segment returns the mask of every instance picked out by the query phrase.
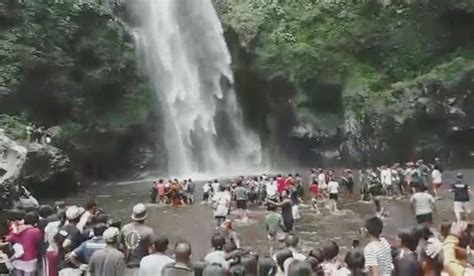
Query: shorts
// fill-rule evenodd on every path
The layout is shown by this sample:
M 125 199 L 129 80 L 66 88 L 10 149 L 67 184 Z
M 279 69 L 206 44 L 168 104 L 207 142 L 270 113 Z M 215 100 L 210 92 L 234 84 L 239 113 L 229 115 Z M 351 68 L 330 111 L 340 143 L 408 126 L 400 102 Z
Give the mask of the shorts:
M 434 183 L 432 184 L 433 188 L 439 189 L 440 187 L 441 189 L 442 183 Z
M 426 213 L 428 214 L 416 215 L 416 217 L 418 224 L 428 223 L 432 223 L 433 219 L 432 221 L 432 213 Z
M 454 201 L 454 211 L 455 213 L 459 213 L 464 212 L 464 213 L 468 213 L 472 212 L 470 210 L 469 201 L 464 202 Z
M 238 200 L 236 201 L 237 205 L 237 209 L 247 209 L 247 201 L 245 200 Z
M 338 199 L 338 194 L 336 193 L 330 193 L 329 195 L 329 199 L 331 199 L 337 201 Z
M 209 192 L 205 192 L 204 194 L 203 192 L 203 201 L 207 201 L 209 198 Z

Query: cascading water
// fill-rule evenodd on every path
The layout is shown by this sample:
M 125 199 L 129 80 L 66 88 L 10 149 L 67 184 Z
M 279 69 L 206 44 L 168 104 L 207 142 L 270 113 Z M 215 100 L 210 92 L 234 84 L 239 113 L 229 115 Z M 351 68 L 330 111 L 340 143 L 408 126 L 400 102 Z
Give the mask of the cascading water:
M 130 2 L 140 25 L 135 31 L 135 39 L 144 53 L 145 63 L 157 97 L 159 113 L 163 119 L 163 129 L 158 130 L 163 136 L 167 153 L 168 171 L 170 175 L 183 176 L 199 173 L 210 174 L 252 171 L 262 163 L 260 139 L 250 130 L 244 127 L 241 111 L 237 103 L 233 88 L 233 74 L 231 68 L 231 58 L 224 39 L 222 26 L 210 0 L 135 0 Z

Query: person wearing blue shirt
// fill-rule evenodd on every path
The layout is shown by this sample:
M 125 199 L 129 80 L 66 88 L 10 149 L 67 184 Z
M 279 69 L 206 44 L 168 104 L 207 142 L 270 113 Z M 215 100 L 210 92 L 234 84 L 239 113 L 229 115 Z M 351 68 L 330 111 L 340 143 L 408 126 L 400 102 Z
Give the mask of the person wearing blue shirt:
M 72 251 L 68 257 L 70 261 L 74 263 L 78 267 L 82 264 L 88 264 L 94 252 L 98 250 L 106 247 L 106 243 L 103 237 L 103 232 L 107 229 L 107 225 L 103 223 L 99 223 L 93 227 L 93 231 L 94 235 L 90 240 L 85 241 L 78 247 Z

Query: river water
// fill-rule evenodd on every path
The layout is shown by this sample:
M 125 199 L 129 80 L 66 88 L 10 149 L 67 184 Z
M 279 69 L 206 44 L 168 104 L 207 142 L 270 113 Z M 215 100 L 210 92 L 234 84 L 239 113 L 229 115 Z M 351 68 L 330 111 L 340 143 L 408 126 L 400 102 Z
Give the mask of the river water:
M 356 196 L 353 200 L 344 198 L 338 203 L 342 214 L 332 215 L 322 206 L 322 215 L 315 215 L 309 207 L 302 206 L 300 211 L 302 216 L 301 220 L 296 223 L 296 232 L 301 241 L 300 245 L 303 252 L 307 252 L 312 248 L 318 248 L 324 241 L 331 239 L 337 242 L 343 252 L 351 245 L 353 239 L 358 237 L 358 229 L 363 226 L 365 219 L 374 215 L 375 209 L 373 203 L 361 203 Z M 196 204 L 182 207 L 161 207 L 155 204 L 148 204 L 149 214 L 147 224 L 154 228 L 156 235 L 165 235 L 173 241 L 184 239 L 191 243 L 193 250 L 193 260 L 200 260 L 210 248 L 210 238 L 214 230 L 211 206 L 200 204 L 201 194 L 200 184 L 198 182 L 196 194 Z M 133 205 L 140 202 L 148 202 L 150 197 L 151 181 L 134 181 L 132 182 L 110 183 L 104 186 L 90 188 L 86 191 L 65 199 L 68 204 L 83 204 L 90 199 L 95 199 L 99 206 L 106 211 L 113 217 L 121 218 L 125 224 L 130 221 L 130 213 Z M 237 222 L 237 232 L 241 235 L 244 246 L 249 246 L 263 255 L 267 253 L 266 233 L 264 227 L 265 207 L 250 207 L 250 214 L 251 222 L 245 224 Z M 385 198 L 383 203 L 389 215 L 385 220 L 384 236 L 393 241 L 398 229 L 415 224 L 415 218 L 410 208 L 408 199 L 391 199 Z M 452 198 L 445 184 L 443 188 L 443 199 L 437 201 L 437 213 L 434 217 L 436 226 L 445 221 L 452 221 L 454 217 L 452 210 Z M 463 169 L 465 180 L 470 184 L 474 179 L 474 170 Z M 456 171 L 449 171 L 444 174 L 445 183 L 452 183 Z

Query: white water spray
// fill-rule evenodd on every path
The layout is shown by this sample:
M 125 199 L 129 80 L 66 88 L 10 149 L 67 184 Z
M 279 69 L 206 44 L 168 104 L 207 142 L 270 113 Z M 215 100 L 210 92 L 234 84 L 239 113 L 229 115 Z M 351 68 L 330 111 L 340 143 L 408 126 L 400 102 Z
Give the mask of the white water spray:
M 241 111 L 237 103 L 233 87 L 233 74 L 231 68 L 231 58 L 224 39 L 222 26 L 210 0 L 135 0 L 130 2 L 141 26 L 135 30 L 136 41 L 144 52 L 146 66 L 153 86 L 157 94 L 157 109 L 164 121 L 164 128 L 159 130 L 164 139 L 167 152 L 168 171 L 170 175 L 181 176 L 200 174 L 232 173 L 254 171 L 260 166 L 262 161 L 260 140 L 254 132 L 244 127 Z

